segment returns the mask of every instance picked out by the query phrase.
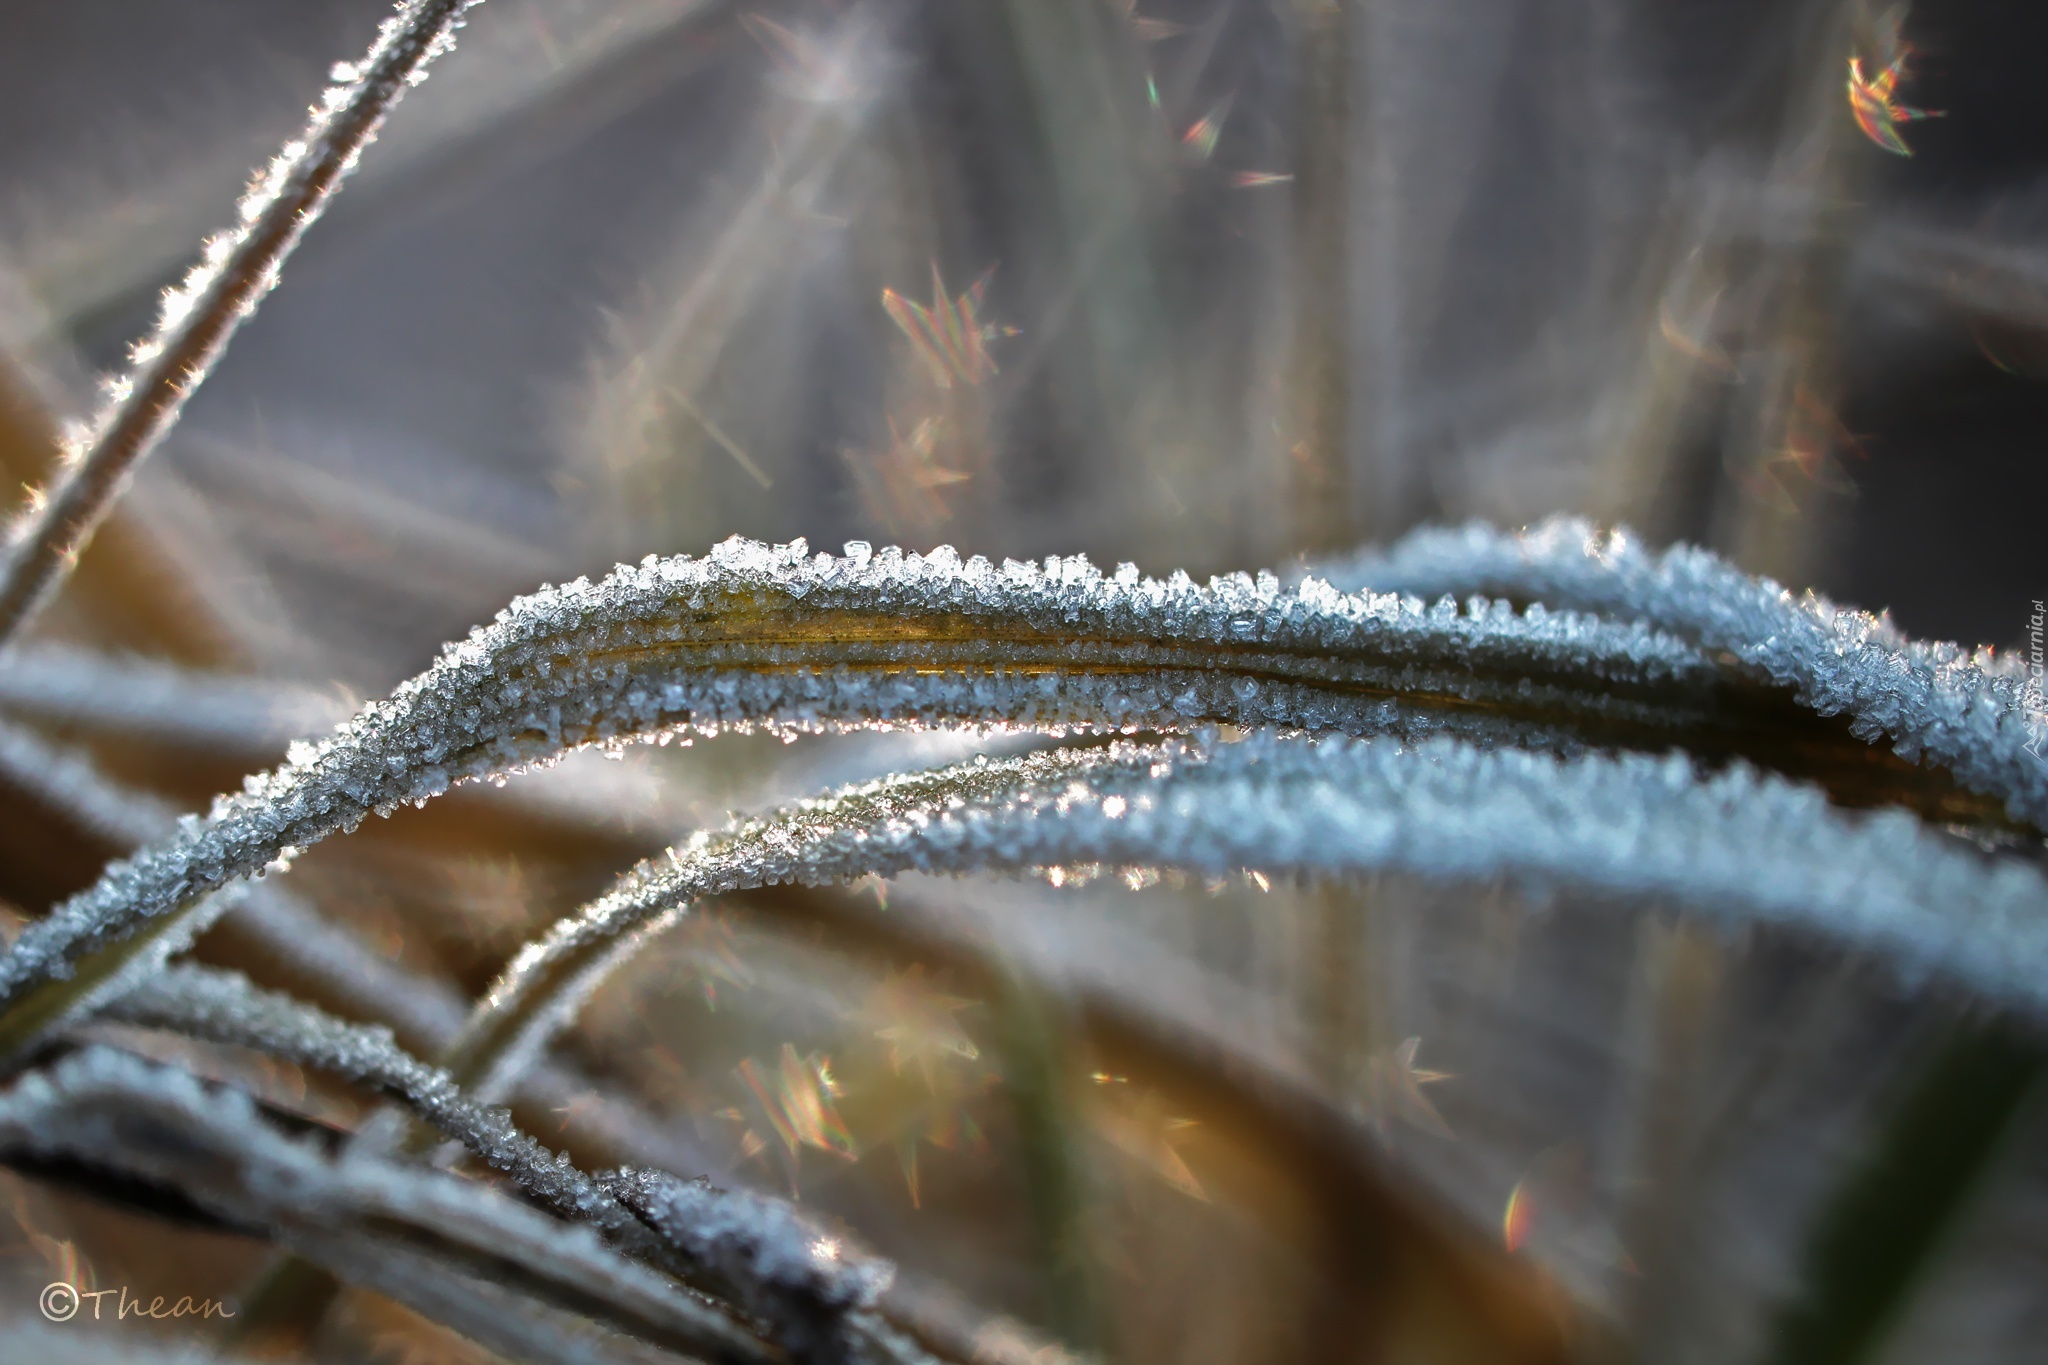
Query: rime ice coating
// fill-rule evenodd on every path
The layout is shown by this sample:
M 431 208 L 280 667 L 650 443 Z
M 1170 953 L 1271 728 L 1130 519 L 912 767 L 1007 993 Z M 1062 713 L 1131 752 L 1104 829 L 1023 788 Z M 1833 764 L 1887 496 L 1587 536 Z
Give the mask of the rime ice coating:
M 236 882 L 151 922 L 146 933 L 126 940 L 120 952 L 95 962 L 92 969 L 72 981 L 61 997 L 39 1002 L 39 1007 L 0 1019 L 0 1056 L 18 1056 L 38 1040 L 89 1015 L 98 1005 L 120 996 L 182 952 L 224 914 L 244 904 L 265 888 Z M 117 846 L 131 847 L 171 831 L 176 824 L 170 807 L 153 797 L 121 790 L 105 780 L 85 755 L 51 744 L 31 730 L 0 720 L 0 774 L 11 784 L 70 814 L 89 830 Z
M 243 883 L 230 886 L 186 913 L 158 918 L 148 927 L 149 941 L 113 971 L 73 992 L 62 1010 L 39 1022 L 32 1031 L 12 1037 L 7 1047 L 16 1052 L 57 1029 L 89 1016 L 99 1004 L 116 999 L 186 948 L 224 912 L 235 911 L 246 931 L 275 955 L 300 968 L 303 975 L 330 982 L 416 1035 L 440 1036 L 461 1019 L 461 1006 L 443 984 L 416 977 L 363 945 L 348 929 L 332 923 L 276 885 Z M 112 783 L 84 753 L 51 743 L 32 730 L 0 720 L 0 778 L 68 816 L 113 845 L 129 849 L 176 833 L 175 809 L 154 796 Z
M 1354 588 L 1425 594 L 1493 593 L 1638 621 L 1732 656 L 1758 675 L 1794 687 L 1805 702 L 1824 715 L 1848 713 L 1857 736 L 1873 741 L 1888 735 L 1903 758 L 1933 757 L 1971 789 L 2000 798 L 2014 817 L 2048 832 L 2048 767 L 2030 749 L 2039 719 L 2028 715 L 2018 659 L 1948 643 L 1907 641 L 1884 617 L 1842 608 L 1811 592 L 1796 596 L 1769 579 L 1751 579 L 1709 551 L 1681 545 L 1654 555 L 1625 530 L 1601 531 L 1582 519 L 1559 517 L 1513 535 L 1482 524 L 1417 531 L 1384 552 L 1367 553 L 1320 569 L 1331 581 Z
M 888 1329 L 866 1317 L 848 1323 L 847 1314 L 872 1306 L 893 1275 L 893 1266 L 863 1255 L 780 1199 L 745 1191 L 725 1191 L 660 1172 L 621 1173 L 598 1182 L 518 1128 L 503 1110 L 485 1107 L 464 1095 L 445 1071 L 420 1061 L 395 1045 L 387 1028 L 349 1024 L 283 995 L 259 989 L 238 974 L 194 966 L 174 966 L 136 988 L 105 1011 L 105 1018 L 252 1049 L 304 1066 L 319 1068 L 387 1092 L 558 1213 L 600 1229 L 612 1244 L 645 1259 L 663 1245 L 690 1271 L 712 1279 L 775 1329 L 775 1339 L 802 1360 L 829 1341 L 840 1359 L 851 1344 L 873 1345 Z M 866 1353 L 875 1360 L 902 1360 L 905 1353 L 885 1347 Z
M 358 1028 L 212 972 L 172 971 L 130 998 L 122 1013 L 336 1068 L 396 1092 L 549 1201 L 630 1241 L 649 1232 L 727 1281 L 795 1348 L 903 1361 L 916 1355 L 849 1285 L 789 1262 L 793 1223 L 703 1188 L 637 1176 L 635 1212 L 482 1105 L 533 1060 L 602 976 L 701 896 L 742 887 L 896 874 L 1093 866 L 1311 874 L 1397 870 L 1453 881 L 1513 877 L 1684 905 L 1733 923 L 1781 925 L 1876 953 L 1910 976 L 1939 971 L 1988 998 L 2043 1013 L 2048 993 L 2048 881 L 2024 862 L 1988 858 L 1944 840 L 1902 811 L 1845 815 L 1819 791 L 1735 764 L 1711 776 L 1686 755 L 1547 753 L 1510 748 L 1612 723 L 1680 728 L 1716 674 L 1698 646 L 1646 627 L 1550 612 L 1342 595 L 1315 580 L 1288 594 L 1272 578 L 1157 582 L 1056 559 L 1040 567 L 852 550 L 844 559 L 732 540 L 703 559 L 655 560 L 519 601 L 396 693 L 132 860 L 34 926 L 0 960 L 0 996 L 11 1001 L 91 948 L 176 916 L 203 897 L 371 814 L 588 744 L 764 724 L 792 732 L 837 726 L 975 724 L 1063 731 L 1183 730 L 1197 742 L 1103 743 L 967 764 L 855 786 L 678 846 L 522 953 L 465 1028 L 445 1073 L 404 1055 L 381 1030 Z M 156 1113 L 187 1151 L 239 1152 L 148 1083 L 58 1072 L 0 1098 L 0 1141 L 91 1143 L 119 1127 L 99 1111 L 120 1102 Z M 280 1238 L 383 1288 L 361 1253 L 305 1240 L 323 1186 L 258 1205 Z M 48 778 L 113 831 L 142 832 L 161 812 L 112 806 L 67 768 Z M 19 1104 L 76 1079 L 57 1119 L 28 1123 Z M 35 767 L 33 737 L 0 730 L 0 759 Z M 460 1223 L 461 1199 L 435 1184 L 419 1197 Z M 1217 743 L 1214 720 L 1261 728 L 1239 743 Z M 130 1170 L 183 1160 L 174 1152 L 124 1156 Z M 345 1191 L 375 1204 L 388 1179 Z M 348 1173 L 395 1171 L 366 1157 Z M 217 1200 L 249 1208 L 239 1186 Z
M 444 982 L 416 974 L 370 948 L 347 927 L 330 921 L 275 883 L 247 884 L 245 896 L 217 908 L 233 908 L 246 935 L 301 978 L 324 982 L 332 990 L 417 1038 L 445 1039 L 462 1021 L 466 1003 Z M 33 731 L 0 720 L 0 778 L 66 815 L 115 846 L 132 848 L 176 833 L 175 810 L 154 796 L 113 783 L 81 752 L 51 743 Z M 210 922 L 202 918 L 186 924 L 91 992 L 78 994 L 64 1015 L 49 1022 L 41 1032 L 88 1015 L 96 1004 L 118 997 L 124 988 L 140 981 Z
M 255 945 L 271 966 L 321 999 L 341 1001 L 351 1015 L 386 1021 L 409 1046 L 437 1053 L 457 1032 L 469 1012 L 469 1001 L 444 980 L 423 975 L 376 952 L 344 924 L 330 920 L 274 882 L 251 884 L 233 913 L 243 944 Z M 0 721 L 0 778 L 85 825 L 113 844 L 131 847 L 174 831 L 175 815 L 166 803 L 108 780 L 84 754 L 49 743 L 30 731 Z M 668 1161 L 676 1154 L 667 1132 L 653 1117 L 609 1106 L 583 1112 L 583 1123 L 599 1127 L 607 1141 L 645 1162 Z M 125 971 L 90 991 L 75 993 L 69 1008 L 37 1029 L 28 1042 L 89 1016 L 95 1008 L 146 979 L 183 935 L 151 945 L 158 951 L 131 961 Z M 554 1069 L 533 1073 L 522 1097 L 541 1107 L 555 1107 L 591 1088 L 588 1078 Z
M 1714 672 L 1695 648 L 1640 626 L 1480 604 L 1471 612 L 1383 596 L 1345 596 L 1316 581 L 1285 593 L 1274 577 L 1147 580 L 1127 565 L 1107 578 L 1079 558 L 997 566 L 941 549 L 923 557 L 855 544 L 844 558 L 732 539 L 700 558 L 657 559 L 519 599 L 424 672 L 317 744 L 294 745 L 290 761 L 182 826 L 177 838 L 110 867 L 99 882 L 29 928 L 0 962 L 0 1006 L 102 944 L 375 813 L 426 800 L 460 781 L 500 776 L 582 747 L 665 733 L 769 725 L 793 731 L 874 724 L 1185 730 L 1209 722 L 1562 743 L 1576 726 L 1623 724 L 1660 735 L 1692 722 Z
M 1103 747 L 1060 749 L 886 777 L 799 802 L 717 833 L 703 831 L 629 873 L 606 895 L 563 919 L 524 947 L 483 997 L 446 1055 L 451 1070 L 465 1087 L 484 1100 L 503 1096 L 542 1056 L 549 1041 L 568 1024 L 599 985 L 700 898 L 780 883 L 825 883 L 926 865 L 915 834 L 960 819 L 984 821 L 1014 807 L 1029 810 L 1038 791 L 1086 791 L 1086 780 L 1110 767 L 1165 774 L 1172 770 L 1167 749 L 1120 744 Z M 991 849 L 988 867 L 1015 867 Z
M 482 1002 L 450 1058 L 456 1075 L 488 1096 L 510 1085 L 609 972 L 676 915 L 705 895 L 777 883 L 817 884 L 910 871 L 950 873 L 1079 865 L 1302 874 L 1401 871 L 1438 879 L 1482 881 L 1500 876 L 1673 903 L 1737 924 L 1773 924 L 1877 954 L 1910 980 L 1937 971 L 1990 998 L 2048 1015 L 2048 882 L 2030 866 L 1957 847 L 1897 810 L 1853 817 L 1831 806 L 1817 790 L 1737 766 L 1709 777 L 1683 756 L 1553 756 L 1481 749 L 1463 742 L 1266 736 L 1210 747 L 1119 744 L 968 765 L 853 787 L 682 845 L 631 872 L 612 892 L 557 925 L 518 956 Z
M 745 1308 L 773 1326 L 775 1336 L 802 1365 L 823 1365 L 848 1359 L 859 1341 L 848 1314 L 873 1306 L 894 1278 L 894 1266 L 861 1251 L 843 1234 L 827 1228 L 784 1201 L 744 1191 L 724 1191 L 703 1180 L 685 1181 L 664 1173 L 621 1170 L 606 1180 L 607 1188 L 692 1263 L 704 1267 L 733 1288 Z

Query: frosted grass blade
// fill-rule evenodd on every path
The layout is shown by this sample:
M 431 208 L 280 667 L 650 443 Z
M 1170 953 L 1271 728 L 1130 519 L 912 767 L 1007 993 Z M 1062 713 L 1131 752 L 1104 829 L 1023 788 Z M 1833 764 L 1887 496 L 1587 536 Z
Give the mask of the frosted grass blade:
M 731 539 L 703 558 L 655 559 L 518 600 L 423 673 L 318 744 L 295 745 L 289 762 L 182 826 L 178 838 L 109 868 L 98 884 L 30 927 L 0 960 L 0 1004 L 99 947 L 372 814 L 427 800 L 459 782 L 503 775 L 585 745 L 764 726 L 792 732 L 860 726 L 984 725 L 1042 730 L 1185 731 L 1213 722 L 1424 738 L 1441 733 L 1570 750 L 1591 743 L 1662 750 L 1690 738 L 1716 759 L 1746 730 L 1729 724 L 1714 668 L 1691 646 L 1651 630 L 1541 611 L 1340 594 L 1315 579 L 1285 593 L 1273 577 L 1147 580 L 1127 565 L 1106 578 L 1081 559 L 995 566 L 942 549 L 926 557 L 853 546 L 845 559 Z M 1863 745 L 1797 729 L 1797 714 L 1756 731 L 1866 799 L 1908 799 L 1928 777 Z
M 1739 767 L 1708 776 L 1683 757 L 1593 756 L 1565 760 L 1438 739 L 1424 744 L 1263 736 L 1204 749 L 1172 744 L 1055 751 L 866 783 L 695 839 L 641 865 L 610 892 L 527 947 L 485 997 L 448 1060 L 458 1080 L 486 1098 L 503 1092 L 626 957 L 702 897 L 775 884 L 825 884 L 908 871 L 958 873 L 1086 864 L 1106 868 L 1174 867 L 1211 876 L 1252 867 L 1274 876 L 1400 871 L 1445 880 L 1484 882 L 1501 876 L 1689 907 L 1730 925 L 1771 924 L 1878 954 L 1911 982 L 1937 971 L 1992 999 L 2041 1015 L 2048 1011 L 2048 882 L 2034 868 L 1955 847 L 1899 811 L 1852 817 L 1833 808 L 1818 791 Z
M 1326 568 L 1331 581 L 1350 587 L 1425 594 L 1482 592 L 1640 621 L 1730 655 L 1755 675 L 1792 688 L 1821 715 L 1848 714 L 1856 735 L 1872 743 L 1888 736 L 1903 759 L 1938 761 L 1971 790 L 1998 798 L 2016 818 L 2048 831 L 2048 762 L 2037 756 L 2048 718 L 2030 711 L 2018 658 L 1936 642 L 1910 642 L 1884 618 L 1838 606 L 1811 592 L 1796 596 L 1771 580 L 1750 578 L 1711 552 L 1682 544 L 1655 555 L 1625 530 L 1601 531 L 1582 519 L 1559 517 L 1514 535 L 1480 524 L 1416 532 L 1383 553 L 1369 553 Z
M 58 482 L 32 499 L 30 514 L 14 528 L 0 572 L 0 642 L 19 631 L 53 595 L 140 464 L 169 431 L 242 322 L 277 282 L 283 264 L 330 201 L 405 90 L 422 80 L 432 59 L 449 49 L 467 11 L 481 0 L 405 0 L 360 63 L 338 65 L 306 128 L 252 183 L 233 228 L 208 240 L 201 261 L 165 299 L 157 329 L 133 349 L 131 371 L 109 382 L 102 407 L 87 430 L 66 445 Z

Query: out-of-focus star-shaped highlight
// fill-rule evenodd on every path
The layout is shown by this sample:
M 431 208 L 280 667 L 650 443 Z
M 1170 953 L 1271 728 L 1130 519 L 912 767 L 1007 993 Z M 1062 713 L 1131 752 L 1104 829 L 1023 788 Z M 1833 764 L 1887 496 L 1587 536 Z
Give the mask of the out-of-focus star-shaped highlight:
M 928 308 L 887 287 L 881 296 L 884 311 L 909 340 L 936 386 L 950 389 L 956 378 L 970 385 L 979 384 L 998 372 L 987 347 L 991 340 L 1011 333 L 1009 329 L 985 322 L 979 313 L 993 272 L 985 272 L 962 295 L 949 296 L 935 261 L 931 266 L 933 301 Z
M 1860 130 L 1875 144 L 1900 156 L 1911 156 L 1912 152 L 1900 133 L 1900 124 L 1944 116 L 1944 111 L 1921 109 L 1903 104 L 1895 97 L 1912 50 L 1902 46 L 1897 57 L 1873 76 L 1865 77 L 1861 58 L 1852 55 L 1848 60 L 1847 96 L 1852 114 Z
M 938 982 L 927 979 L 922 964 L 915 964 L 900 973 L 892 973 L 872 992 L 867 1004 L 867 1015 L 879 1024 L 873 1035 L 888 1044 L 891 1068 L 900 1074 L 906 1063 L 915 1063 L 929 1088 L 936 1093 L 935 1065 L 947 1056 L 971 1061 L 980 1057 L 980 1050 L 953 1016 L 979 1002 L 941 992 Z
M 1178 1149 L 1200 1125 L 1197 1120 L 1169 1113 L 1164 1097 L 1150 1088 L 1136 1089 L 1123 1077 L 1097 1072 L 1091 1078 L 1099 1089 L 1095 1120 L 1098 1131 L 1118 1150 L 1188 1196 L 1206 1202 L 1210 1199 L 1206 1190 Z
M 841 1090 L 832 1073 L 830 1059 L 818 1053 L 799 1055 L 791 1043 L 782 1044 L 777 1067 L 771 1072 L 748 1057 L 737 1066 L 734 1073 L 756 1106 L 756 1113 L 780 1141 L 789 1159 L 793 1186 L 796 1158 L 802 1146 L 816 1148 L 849 1160 L 858 1160 L 859 1147 L 835 1104 Z M 768 1143 L 751 1124 L 742 1132 L 742 1156 L 750 1158 L 765 1151 Z M 746 1124 L 749 1116 L 736 1109 L 728 1109 L 720 1116 Z
M 1391 1119 L 1396 1117 L 1445 1139 L 1456 1136 L 1424 1093 L 1421 1087 L 1454 1078 L 1451 1073 L 1420 1068 L 1415 1065 L 1422 1039 L 1410 1036 L 1396 1047 L 1374 1056 L 1365 1066 L 1365 1104 L 1370 1117 L 1384 1135 Z

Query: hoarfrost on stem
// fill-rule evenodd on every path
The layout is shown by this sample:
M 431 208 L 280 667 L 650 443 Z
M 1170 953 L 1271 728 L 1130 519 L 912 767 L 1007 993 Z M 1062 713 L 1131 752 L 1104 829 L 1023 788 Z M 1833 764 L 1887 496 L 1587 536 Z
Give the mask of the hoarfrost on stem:
M 516 771 L 588 744 L 610 745 L 684 729 L 706 734 L 765 725 L 792 732 L 878 724 L 1177 731 L 1212 722 L 1426 736 L 1442 732 L 1569 747 L 1575 726 L 1674 737 L 1695 721 L 1715 673 L 1692 647 L 1643 628 L 1475 604 L 1471 613 L 1389 597 L 1345 596 L 1314 582 L 1284 593 L 1271 575 L 1213 580 L 1105 578 L 1080 558 L 994 567 L 943 549 L 930 555 L 811 556 L 802 542 L 775 548 L 734 538 L 702 558 L 655 559 L 518 600 L 386 700 L 369 706 L 323 742 L 294 745 L 289 762 L 181 825 L 179 836 L 109 868 L 98 883 L 31 927 L 0 961 L 0 1005 L 99 946 L 362 820 L 442 793 L 452 784 Z
M 782 1200 L 750 1192 L 722 1190 L 703 1180 L 685 1181 L 664 1173 L 623 1170 L 606 1179 L 607 1187 L 671 1245 L 733 1287 L 743 1306 L 774 1326 L 776 1338 L 804 1365 L 824 1365 L 849 1358 L 860 1323 L 848 1317 L 875 1304 L 894 1277 L 894 1266 L 859 1250 L 844 1233 L 831 1229 Z
M 52 597 L 139 465 L 176 423 L 187 400 L 201 385 L 241 324 L 277 283 L 283 264 L 335 194 L 404 92 L 424 79 L 429 63 L 453 46 L 455 32 L 478 0 L 402 0 L 361 63 L 336 65 L 332 84 L 312 107 L 307 128 L 252 179 L 233 227 L 205 240 L 199 262 L 163 298 L 157 327 L 131 349 L 129 372 L 104 381 L 102 407 L 63 446 L 57 485 L 32 494 L 26 514 L 11 528 L 0 568 L 0 642 L 15 634 Z
M 1748 577 L 1710 551 L 1680 544 L 1654 555 L 1626 530 L 1603 531 L 1580 518 L 1558 517 L 1512 535 L 1482 524 L 1417 531 L 1384 552 L 1370 552 L 1320 569 L 1335 584 L 1397 592 L 1497 594 L 1640 622 L 1730 656 L 1762 678 L 1795 688 L 1803 700 L 1824 715 L 1847 713 L 1857 735 L 1872 742 L 1889 735 L 1901 757 L 1936 759 L 1970 789 L 1998 797 L 2014 817 L 2048 831 L 2048 767 L 2034 758 L 2021 658 L 1949 643 L 1908 641 L 1885 617 L 1841 607 L 1812 592 L 1796 595 L 1770 580 Z
M 1737 766 L 1709 776 L 1683 756 L 1594 755 L 1565 759 L 1436 739 L 1425 743 L 1254 735 L 1235 745 L 1115 745 L 980 762 L 848 788 L 674 847 L 523 950 L 486 996 L 450 1055 L 454 1073 L 485 1096 L 500 1093 L 530 1064 L 609 973 L 701 897 L 777 883 L 822 884 L 907 871 L 961 873 L 1091 864 L 1113 869 L 1176 868 L 1212 876 L 1252 867 L 1269 875 L 1400 871 L 1443 880 L 1483 881 L 1502 876 L 1678 904 L 1733 924 L 1772 924 L 1879 953 L 1908 979 L 1940 971 L 1984 996 L 2048 1015 L 2048 882 L 2033 867 L 1955 846 L 1899 810 L 1852 816 L 1831 806 L 1817 790 Z

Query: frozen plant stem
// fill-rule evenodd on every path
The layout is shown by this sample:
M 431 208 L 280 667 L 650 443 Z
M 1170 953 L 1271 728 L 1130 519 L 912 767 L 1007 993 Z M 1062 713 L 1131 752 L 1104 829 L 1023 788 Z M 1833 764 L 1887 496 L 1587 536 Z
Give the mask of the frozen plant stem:
M 869 1317 L 847 1321 L 848 1315 L 871 1307 L 894 1274 L 888 1263 L 844 1250 L 836 1240 L 827 1256 L 816 1252 L 828 1232 L 776 1198 L 691 1184 L 663 1172 L 645 1172 L 599 1183 L 516 1127 L 504 1110 L 482 1106 L 456 1086 L 446 1072 L 421 1062 L 395 1045 L 388 1028 L 348 1024 L 285 995 L 259 989 L 237 974 L 197 966 L 168 967 L 108 1011 L 110 1019 L 256 1050 L 299 1065 L 318 1067 L 392 1096 L 561 1216 L 599 1229 L 615 1251 L 658 1263 L 680 1259 L 685 1273 L 709 1277 L 776 1328 L 775 1337 L 801 1361 L 843 1358 L 820 1351 L 822 1343 L 865 1340 L 883 1329 Z
M 474 1180 L 357 1157 L 337 1159 L 272 1127 L 247 1096 L 104 1047 L 89 1046 L 0 1092 L 0 1152 L 69 1159 L 179 1193 L 230 1225 L 257 1230 L 366 1286 L 435 1315 L 513 1359 L 593 1359 L 593 1355 L 536 1350 L 515 1331 L 523 1312 L 478 1312 L 477 1288 L 502 1285 L 530 1305 L 548 1305 L 700 1360 L 764 1365 L 775 1358 L 744 1323 L 602 1241 L 595 1229 L 557 1219 Z M 454 1293 L 421 1294 L 438 1281 Z
M 506 1111 L 479 1106 L 460 1091 L 444 1073 L 417 1060 L 396 1045 L 387 1028 L 346 1023 L 288 996 L 261 990 L 236 973 L 195 966 L 171 966 L 112 1005 L 105 1018 L 257 1050 L 298 1065 L 320 1067 L 400 1100 L 445 1135 L 456 1139 L 487 1164 L 510 1175 L 526 1191 L 568 1218 L 588 1222 L 615 1236 L 642 1232 L 609 1195 L 592 1184 L 575 1166 L 514 1127 Z
M 1797 709 L 1749 711 L 1717 694 L 1718 668 L 1690 644 L 1642 627 L 1475 600 L 1467 605 L 1341 594 L 1314 578 L 1285 593 L 1275 577 L 1145 580 L 1132 565 L 1105 577 L 1081 559 L 995 565 L 941 547 L 926 557 L 854 544 L 844 559 L 732 539 L 702 558 L 656 559 L 517 600 L 429 669 L 319 743 L 294 746 L 287 763 L 123 863 L 27 929 L 0 959 L 0 1006 L 11 1014 L 29 991 L 94 951 L 365 818 L 429 799 L 464 781 L 502 776 L 589 745 L 766 726 L 790 732 L 855 727 L 995 726 L 1050 731 L 1190 731 L 1211 724 L 1471 742 L 1567 751 L 1697 742 L 1708 758 L 1790 756 L 1846 789 L 1888 803 L 1914 801 L 1916 770 L 1886 755 L 1892 770 L 1861 768 L 1876 752 L 1852 736 L 1800 735 Z M 1927 678 L 1923 711 L 1970 710 L 1985 675 L 1966 663 Z M 2033 809 L 2006 765 L 1987 770 L 1988 793 Z M 1982 731 L 1985 749 L 2018 748 L 2018 734 L 1993 726 Z
M 1773 923 L 1800 933 L 1837 937 L 1883 955 L 1911 980 L 1939 970 L 1990 999 L 2041 1014 L 2040 963 L 2048 960 L 2048 882 L 2019 862 L 1998 863 L 1947 845 L 1899 810 L 1848 818 L 1813 789 L 1738 768 L 1707 778 L 1683 757 L 1592 756 L 1571 760 L 1482 749 L 1446 738 L 1420 745 L 1264 734 L 1213 748 L 1119 744 L 939 769 L 852 787 L 684 843 L 630 872 L 609 892 L 528 944 L 485 995 L 444 1062 L 456 1082 L 487 1103 L 508 1091 L 609 975 L 664 927 L 705 897 L 771 885 L 819 885 L 911 871 L 948 874 L 1084 865 L 1179 869 L 1212 876 L 1255 865 L 1270 874 L 1341 875 L 1389 871 L 1478 884 L 1502 875 L 1680 904 L 1730 923 Z
M 2018 654 L 1907 640 L 1887 619 L 1839 606 L 1811 592 L 1796 597 L 1769 578 L 1753 579 L 1709 551 L 1681 544 L 1655 554 L 1622 527 L 1604 531 L 1579 518 L 1557 517 L 1518 533 L 1502 533 L 1482 524 L 1417 530 L 1385 552 L 1369 551 L 1327 568 L 1330 582 L 1349 591 L 1377 590 L 1425 595 L 1483 593 L 1641 623 L 1730 658 L 1751 675 L 1791 689 L 1816 713 L 1851 717 L 1851 733 L 1871 745 L 1889 736 L 1897 753 L 1910 762 L 1928 759 L 1950 770 L 1964 787 L 1999 798 L 2013 817 L 2048 831 L 2048 767 L 2035 758 Z
M 1108 579 L 1081 560 L 995 566 L 941 548 L 928 557 L 890 552 L 813 557 L 801 542 L 775 549 L 734 539 L 701 559 L 657 560 L 519 600 L 430 669 L 320 743 L 293 747 L 291 760 L 165 843 L 114 869 L 103 886 L 35 923 L 0 960 L 0 1006 L 94 949 L 218 887 L 406 801 L 422 802 L 460 781 L 500 776 L 584 746 L 684 730 L 698 735 L 762 724 L 795 730 L 878 724 L 1183 729 L 1213 721 L 1427 734 L 1448 726 L 1516 736 L 1580 719 L 1639 718 L 1663 735 L 1713 677 L 1692 649 L 1638 629 L 1611 630 L 1564 617 L 1436 612 L 1394 600 L 1351 600 L 1313 588 L 1282 595 L 1276 579 L 1147 582 L 1132 568 Z M 1410 707 L 1411 695 L 1447 705 Z
M 287 144 L 254 182 L 241 204 L 237 226 L 206 241 L 201 260 L 178 287 L 166 294 L 156 332 L 133 347 L 131 371 L 108 382 L 104 403 L 88 429 L 67 441 L 55 487 L 32 494 L 28 515 L 13 530 L 0 571 L 0 643 L 24 627 L 57 591 L 139 464 L 175 425 L 185 403 L 209 374 L 238 327 L 277 282 L 283 263 L 332 198 L 405 90 L 424 79 L 429 62 L 449 48 L 466 12 L 482 0 L 408 0 L 380 28 L 377 40 L 361 63 L 338 65 L 303 134 Z

